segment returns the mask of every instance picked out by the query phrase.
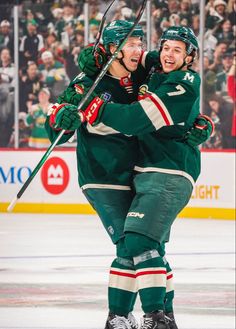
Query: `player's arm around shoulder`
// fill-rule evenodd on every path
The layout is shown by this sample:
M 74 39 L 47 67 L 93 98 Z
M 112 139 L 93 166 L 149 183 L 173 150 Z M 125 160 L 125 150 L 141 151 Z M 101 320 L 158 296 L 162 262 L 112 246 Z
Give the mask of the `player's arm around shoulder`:
M 90 105 L 85 111 L 87 120 L 92 124 L 101 122 L 125 134 L 135 135 L 144 134 L 156 131 L 163 127 L 180 123 L 184 125 L 189 117 L 192 106 L 199 94 L 200 79 L 198 75 L 194 73 L 192 75 L 188 72 L 173 72 L 173 74 L 164 75 L 159 77 L 159 73 L 154 73 L 153 77 L 149 83 L 140 87 L 140 94 L 139 101 L 129 105 L 123 104 L 116 104 L 112 103 L 104 104 L 100 102 Z M 93 122 L 88 120 L 92 118 Z
M 141 56 L 140 60 L 140 64 L 147 70 L 149 71 L 152 67 L 158 67 L 160 64 L 159 56 L 159 52 L 157 50 L 153 50 L 151 51 L 144 51 Z

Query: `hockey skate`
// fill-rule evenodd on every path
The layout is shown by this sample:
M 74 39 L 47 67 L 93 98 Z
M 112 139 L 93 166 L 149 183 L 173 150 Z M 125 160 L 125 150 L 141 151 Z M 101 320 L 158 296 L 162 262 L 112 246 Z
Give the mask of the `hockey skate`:
M 105 328 L 106 329 L 135 329 L 138 327 L 132 327 L 132 326 L 131 322 L 127 318 L 123 316 L 119 316 L 112 313 L 109 313 Z
M 137 320 L 135 318 L 131 312 L 128 314 L 128 318 L 127 319 L 130 325 L 130 328 L 133 329 L 138 329 L 139 327 Z
M 163 311 L 158 311 L 156 312 L 148 313 L 144 315 L 143 320 L 143 322 L 140 329 L 170 329 L 169 325 L 168 324 Z
M 170 313 L 165 313 L 165 317 L 170 329 L 178 329 L 177 324 L 176 324 L 173 312 L 168 312 Z

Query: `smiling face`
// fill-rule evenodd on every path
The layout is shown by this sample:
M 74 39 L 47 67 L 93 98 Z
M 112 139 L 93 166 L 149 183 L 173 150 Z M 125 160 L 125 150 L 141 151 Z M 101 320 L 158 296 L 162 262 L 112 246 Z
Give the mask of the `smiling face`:
M 163 71 L 166 73 L 177 70 L 181 68 L 181 70 L 187 70 L 187 64 L 191 63 L 192 57 L 193 56 L 188 56 L 186 52 L 186 46 L 184 42 L 177 40 L 166 40 L 163 45 L 161 50 L 160 59 Z M 182 65 L 185 63 L 183 62 L 187 63 L 182 67 Z

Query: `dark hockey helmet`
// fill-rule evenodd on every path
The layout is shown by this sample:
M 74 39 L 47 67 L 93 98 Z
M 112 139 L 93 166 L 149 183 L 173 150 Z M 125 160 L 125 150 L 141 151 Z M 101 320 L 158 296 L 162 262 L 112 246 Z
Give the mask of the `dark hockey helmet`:
M 193 56 L 193 60 L 195 59 L 199 49 L 197 38 L 194 33 L 192 29 L 188 27 L 178 26 L 171 26 L 173 27 L 169 27 L 166 31 L 164 31 L 160 39 L 159 44 L 159 51 L 161 51 L 163 44 L 166 40 L 176 40 L 183 41 L 186 45 L 186 50 L 187 54 Z
M 111 22 L 104 28 L 104 30 L 102 36 L 104 46 L 105 46 L 106 50 L 109 50 L 109 45 L 112 44 L 119 46 L 123 40 L 124 40 L 131 29 L 134 23 L 129 21 L 121 20 L 116 20 Z M 138 37 L 142 38 L 144 34 L 141 26 L 137 25 L 134 29 L 131 35 L 133 37 Z

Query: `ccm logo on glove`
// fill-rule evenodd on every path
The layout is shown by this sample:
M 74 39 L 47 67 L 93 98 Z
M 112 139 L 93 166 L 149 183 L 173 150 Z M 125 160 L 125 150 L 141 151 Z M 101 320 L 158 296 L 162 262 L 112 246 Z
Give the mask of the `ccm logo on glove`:
M 101 107 L 104 103 L 104 102 L 101 98 L 97 97 L 95 97 L 90 103 L 84 112 L 79 112 L 83 114 L 83 119 L 90 123 L 92 125 L 96 120 L 98 116 L 99 112 L 99 111 Z

